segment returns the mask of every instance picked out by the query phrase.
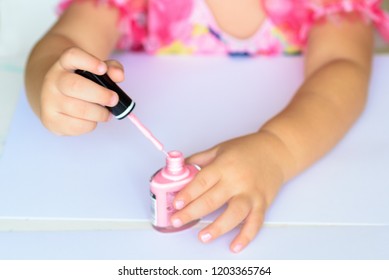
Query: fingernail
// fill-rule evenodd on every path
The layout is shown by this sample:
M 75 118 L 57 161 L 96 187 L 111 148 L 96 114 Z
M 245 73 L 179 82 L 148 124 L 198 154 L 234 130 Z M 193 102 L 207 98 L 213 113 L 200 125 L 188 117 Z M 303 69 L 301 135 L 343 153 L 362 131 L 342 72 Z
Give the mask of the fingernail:
M 113 116 L 110 112 L 107 120 L 107 121 L 111 121 L 111 120 Z
M 232 250 L 234 253 L 238 253 L 243 249 L 243 245 L 239 243 L 235 245 L 232 249 Z
M 172 220 L 172 223 L 173 227 L 178 228 L 182 226 L 183 224 L 181 220 L 177 218 L 176 218 Z
M 116 105 L 118 103 L 118 99 L 117 94 L 113 94 L 110 100 L 110 104 L 112 107 Z
M 97 70 L 98 72 L 99 73 L 104 74 L 106 71 L 106 65 L 102 63 L 98 66 Z
M 176 210 L 180 210 L 184 208 L 184 201 L 180 200 L 179 200 L 175 202 L 175 208 Z
M 205 243 L 211 240 L 212 239 L 212 235 L 210 233 L 206 233 L 200 236 L 201 241 Z

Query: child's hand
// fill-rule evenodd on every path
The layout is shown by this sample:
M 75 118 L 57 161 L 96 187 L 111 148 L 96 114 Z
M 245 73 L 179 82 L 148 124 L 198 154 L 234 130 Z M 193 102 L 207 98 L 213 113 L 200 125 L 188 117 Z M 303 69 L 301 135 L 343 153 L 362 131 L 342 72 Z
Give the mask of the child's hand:
M 59 59 L 50 69 L 46 75 L 42 86 L 40 119 L 45 126 L 51 131 L 59 135 L 77 135 L 92 131 L 96 127 L 98 122 L 104 122 L 110 120 L 110 113 L 104 106 L 115 106 L 118 101 L 118 97 L 116 93 L 97 84 L 73 72 L 77 69 L 86 70 L 96 74 L 101 75 L 107 72 L 113 81 L 119 82 L 124 79 L 123 67 L 116 61 L 112 61 L 104 62 L 82 50 L 77 48 L 70 48 L 63 53 Z
M 240 232 L 230 245 L 230 249 L 234 252 L 240 252 L 256 235 L 264 221 L 265 212 L 274 199 L 280 187 L 284 181 L 283 171 L 279 163 L 281 162 L 278 139 L 267 132 L 259 132 L 222 143 L 211 149 L 195 155 L 188 159 L 188 162 L 200 165 L 202 169 L 191 183 L 186 186 L 176 197 L 174 203 L 176 209 L 182 209 L 172 216 L 172 224 L 177 227 L 207 215 L 227 203 L 227 209 L 211 224 L 199 232 L 199 239 L 204 242 L 208 242 L 233 229 L 243 223 Z

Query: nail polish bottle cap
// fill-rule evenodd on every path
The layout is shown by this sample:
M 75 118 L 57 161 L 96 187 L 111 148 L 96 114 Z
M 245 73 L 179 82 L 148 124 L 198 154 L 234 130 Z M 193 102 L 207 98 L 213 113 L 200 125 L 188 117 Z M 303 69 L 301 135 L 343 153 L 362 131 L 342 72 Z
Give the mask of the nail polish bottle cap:
M 107 74 L 101 75 L 97 75 L 93 73 L 83 70 L 78 70 L 74 71 L 76 73 L 92 81 L 93 81 L 102 86 L 116 92 L 118 94 L 119 100 L 115 106 L 111 107 L 105 106 L 117 119 L 122 119 L 126 117 L 133 110 L 135 106 L 135 102 L 114 82 L 110 78 Z

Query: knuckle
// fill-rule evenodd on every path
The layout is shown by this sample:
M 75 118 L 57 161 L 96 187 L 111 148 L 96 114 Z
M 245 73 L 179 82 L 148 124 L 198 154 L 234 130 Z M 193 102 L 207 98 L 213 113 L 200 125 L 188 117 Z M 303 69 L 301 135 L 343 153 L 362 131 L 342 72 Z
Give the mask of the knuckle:
M 187 223 L 193 220 L 194 218 L 194 216 L 191 211 L 187 210 L 189 211 L 181 211 L 180 214 L 180 219 L 185 223 Z
M 60 57 L 65 61 L 66 61 L 74 59 L 76 56 L 77 58 L 78 52 L 79 54 L 79 49 L 76 47 L 71 47 L 69 48 L 64 51 L 62 56 Z
M 268 200 L 265 195 L 261 194 L 256 197 L 254 205 L 255 208 L 258 213 L 264 213 L 269 206 L 270 206 L 270 202 Z
M 79 92 L 81 88 L 81 80 L 73 77 L 74 76 L 69 75 L 68 74 L 66 78 L 64 78 L 64 88 L 68 88 L 73 94 Z M 67 92 L 66 90 L 62 90 L 62 92 Z
M 77 110 L 78 111 L 77 114 L 79 117 L 79 118 L 86 119 L 87 119 L 87 118 L 89 114 L 89 110 L 88 110 L 89 108 L 88 103 L 84 102 L 82 102 L 76 107 L 78 107 Z
M 208 184 L 208 181 L 206 177 L 199 174 L 202 174 L 200 173 L 199 173 L 196 179 L 197 179 L 197 182 L 199 186 L 203 189 L 207 188 Z
M 217 203 L 216 199 L 212 196 L 210 195 L 206 195 L 202 198 L 203 204 L 204 209 L 213 209 Z
M 242 217 L 247 215 L 248 211 L 249 210 L 247 205 L 242 203 L 232 203 L 234 204 L 229 204 L 230 211 L 230 215 L 232 219 L 238 219 L 242 218 Z

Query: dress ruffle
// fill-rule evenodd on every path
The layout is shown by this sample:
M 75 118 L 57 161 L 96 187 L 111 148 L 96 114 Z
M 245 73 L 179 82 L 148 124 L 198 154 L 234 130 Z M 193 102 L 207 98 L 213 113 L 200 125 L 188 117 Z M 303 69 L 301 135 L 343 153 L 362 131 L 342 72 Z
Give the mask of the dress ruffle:
M 117 47 L 120 49 L 142 50 L 148 34 L 147 25 L 147 6 L 143 4 L 145 0 L 94 0 L 95 4 L 104 5 L 104 4 L 119 10 L 120 15 L 118 24 L 121 35 Z M 57 13 L 60 14 L 64 12 L 73 2 L 83 2 L 86 0 L 61 0 L 57 7 Z
M 353 13 L 357 13 L 367 22 L 372 22 L 383 38 L 389 42 L 389 16 L 381 9 L 381 0 L 339 0 L 335 1 L 315 0 L 263 0 L 263 4 L 264 8 L 271 19 L 282 31 L 286 33 L 290 40 L 295 44 L 302 47 L 306 44 L 309 32 L 313 25 L 319 21 L 325 19 L 338 18 L 346 14 Z
M 205 36 L 199 36 L 194 39 L 190 39 L 191 34 L 206 33 L 205 29 L 210 27 L 205 25 L 188 26 L 187 19 L 193 16 L 192 11 L 202 0 L 93 0 L 97 4 L 104 4 L 119 9 L 120 17 L 118 24 L 122 34 L 117 47 L 121 49 L 141 50 L 145 48 L 154 53 L 160 48 L 167 46 L 175 46 L 175 48 L 183 49 L 182 44 L 189 41 L 203 44 L 207 42 L 209 46 L 216 46 L 216 49 L 228 52 L 228 48 L 223 47 L 213 39 L 204 40 Z M 360 15 L 362 19 L 368 23 L 373 23 L 383 38 L 389 42 L 389 16 L 380 8 L 382 0 L 260 0 L 269 20 L 280 33 L 271 31 L 277 36 L 285 38 L 284 43 L 278 45 L 289 45 L 301 50 L 305 47 L 310 30 L 317 22 L 325 20 L 339 20 L 343 15 L 354 13 Z M 60 14 L 67 9 L 72 2 L 81 2 L 86 0 L 62 0 L 57 7 Z M 184 46 L 187 52 L 193 52 L 193 44 L 188 48 Z M 199 49 L 210 49 L 203 47 Z

